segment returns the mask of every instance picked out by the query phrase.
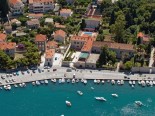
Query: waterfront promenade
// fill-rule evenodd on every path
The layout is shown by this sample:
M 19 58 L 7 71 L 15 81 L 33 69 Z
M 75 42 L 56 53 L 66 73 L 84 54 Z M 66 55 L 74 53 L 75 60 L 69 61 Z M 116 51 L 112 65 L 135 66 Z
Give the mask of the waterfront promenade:
M 48 71 L 47 69 L 43 70 L 45 71 L 40 73 L 36 70 L 36 73 L 30 72 L 30 74 L 29 75 L 26 71 L 24 75 L 20 73 L 19 76 L 5 77 L 5 79 L 0 78 L 1 85 L 15 84 L 22 83 L 31 82 L 39 80 L 52 79 L 67 78 L 65 79 L 71 78 L 69 79 L 73 78 L 74 73 L 75 74 L 75 78 L 82 79 L 95 79 L 112 80 L 154 80 L 154 78 L 155 76 L 152 74 L 138 75 L 140 74 L 128 75 L 129 79 L 123 77 L 127 75 L 126 74 L 118 72 L 110 71 L 100 70 L 102 71 L 94 70 L 84 69 L 72 70 L 72 72 L 66 72 L 67 68 L 61 67 L 57 68 L 57 71 L 53 71 L 52 67 L 48 73 Z M 16 80 L 14 81 L 16 82 L 10 82 L 8 81 L 12 79 Z M 66 75 L 65 77 L 63 76 Z M 0 75 L 2 75 L 1 73 Z

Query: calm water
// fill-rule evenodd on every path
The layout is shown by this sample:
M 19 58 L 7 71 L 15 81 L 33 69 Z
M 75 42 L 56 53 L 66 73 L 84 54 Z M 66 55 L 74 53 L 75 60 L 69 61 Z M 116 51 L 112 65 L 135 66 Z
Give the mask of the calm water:
M 147 87 L 143 88 L 137 85 L 133 90 L 127 83 L 122 86 L 114 85 L 113 87 L 110 83 L 103 84 L 105 85 L 99 84 L 100 85 L 95 84 L 91 81 L 89 81 L 86 86 L 81 83 L 75 84 L 68 83 L 62 84 L 54 84 L 50 82 L 48 85 L 33 86 L 30 84 L 27 85 L 26 88 L 14 88 L 13 86 L 11 91 L 0 90 L 0 116 L 60 116 L 62 113 L 66 116 L 121 116 L 134 116 L 132 115 L 139 116 L 155 116 L 155 87 Z M 95 96 L 102 96 L 106 98 L 108 102 L 101 102 L 94 99 Z M 135 100 L 139 100 L 143 102 L 145 106 L 137 107 L 134 103 Z M 67 107 L 65 103 L 65 99 L 71 101 L 73 107 Z M 84 93 L 82 97 L 77 94 L 77 90 L 81 90 Z M 110 95 L 113 93 L 117 93 L 119 96 L 118 98 L 114 98 Z M 90 89 L 94 86 L 94 90 Z

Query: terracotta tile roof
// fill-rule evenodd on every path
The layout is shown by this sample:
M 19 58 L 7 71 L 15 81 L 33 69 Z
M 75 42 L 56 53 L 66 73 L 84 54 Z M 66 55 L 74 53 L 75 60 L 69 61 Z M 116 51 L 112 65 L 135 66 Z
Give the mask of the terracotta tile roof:
M 139 32 L 137 35 L 137 39 L 138 37 L 143 38 L 144 34 L 145 33 Z
M 40 24 L 40 23 L 38 19 L 32 19 L 27 21 L 27 25 L 35 25 L 38 24 L 36 25 Z
M 87 40 L 92 39 L 94 41 L 97 39 L 95 38 L 90 36 L 83 34 L 85 35 L 79 36 L 74 36 L 70 39 L 72 40 L 76 40 L 85 41 L 89 41 Z
M 43 17 L 43 14 L 41 13 L 34 14 L 36 13 L 30 13 L 29 15 L 28 13 L 29 18 L 34 18 L 39 19 Z
M 50 2 L 54 2 L 54 0 L 29 0 L 29 2 L 30 4 L 35 3 L 41 3 Z
M 0 48 L 1 50 L 14 49 L 16 48 L 16 43 L 12 42 L 7 42 L 9 43 L 3 42 L 0 43 Z
M 18 3 L 22 3 L 21 0 L 9 0 L 9 3 L 14 5 Z
M 66 28 L 66 26 L 64 25 L 59 24 L 61 23 L 55 23 L 55 27 L 58 28 Z
M 119 43 L 107 42 L 99 42 L 95 41 L 94 43 L 93 41 L 93 47 L 100 47 L 100 48 L 104 46 L 107 46 L 108 48 L 115 49 L 128 50 L 134 50 L 134 45 L 128 44 Z
M 47 40 L 47 39 L 46 35 L 41 34 L 37 34 L 35 38 L 35 41 L 37 42 L 41 41 L 39 42 L 43 42 Z
M 91 51 L 93 43 L 93 39 L 88 39 L 84 44 L 81 50 L 82 51 L 87 52 Z
M 150 40 L 150 36 L 143 34 L 145 33 L 139 32 L 137 35 L 137 39 L 139 37 L 143 39 L 143 42 L 149 42 Z
M 66 35 L 66 31 L 65 33 L 63 30 L 57 30 L 56 32 L 55 30 L 54 36 L 61 35 L 63 37 L 67 36 Z
M 4 42 L 6 39 L 7 35 L 2 33 L 0 33 L 0 42 Z
M 45 58 L 52 58 L 54 56 L 55 52 L 55 50 L 53 49 L 48 49 L 50 50 L 46 50 L 46 54 Z
M 46 46 L 47 48 L 48 49 L 53 48 L 57 48 L 58 47 L 58 43 L 55 41 L 48 41 Z
M 71 9 L 62 9 L 61 8 L 60 13 L 71 13 L 72 12 Z

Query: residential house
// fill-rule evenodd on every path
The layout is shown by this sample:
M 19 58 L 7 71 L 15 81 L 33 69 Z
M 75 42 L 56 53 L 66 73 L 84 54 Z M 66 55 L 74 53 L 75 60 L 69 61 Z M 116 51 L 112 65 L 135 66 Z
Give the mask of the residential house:
M 107 46 L 109 49 L 110 50 L 114 51 L 116 53 L 116 57 L 118 58 L 122 58 L 122 55 L 127 54 L 130 56 L 128 57 L 132 57 L 135 51 L 134 49 L 134 45 L 128 44 L 119 43 L 107 42 L 100 42 L 94 41 L 96 42 L 93 42 L 92 48 L 92 52 L 97 53 L 101 53 L 102 50 L 101 49 L 102 47 Z
M 16 56 L 15 55 L 16 45 L 16 43 L 12 42 L 0 42 L 0 50 L 2 50 L 8 55 L 12 57 Z
M 5 42 L 7 38 L 7 35 L 2 33 L 0 33 L 0 42 Z
M 21 22 L 20 21 L 16 19 L 12 19 L 11 22 L 11 24 L 16 24 L 17 27 L 21 26 Z
M 24 8 L 24 5 L 22 1 L 20 0 L 9 0 L 10 8 L 12 14 L 15 15 L 23 14 L 24 9 L 23 11 Z
M 67 27 L 64 25 L 59 24 L 61 23 L 56 23 L 54 24 L 55 28 L 61 29 L 65 29 Z
M 64 17 L 65 18 L 66 18 L 72 15 L 74 13 L 70 10 L 72 9 L 61 9 L 60 12 L 60 16 Z
M 73 36 L 71 39 L 71 48 L 78 50 L 80 50 L 82 52 L 86 52 L 90 53 L 92 48 L 93 42 L 94 40 L 95 42 L 95 38 L 92 37 L 87 35 L 82 35 L 84 36 Z
M 46 50 L 46 43 L 47 39 L 46 35 L 41 34 L 37 34 L 35 38 L 35 43 L 37 46 L 39 50 L 40 51 L 45 52 Z
M 46 18 L 45 20 L 45 24 L 53 24 L 53 18 Z
M 53 64 L 54 59 L 55 51 L 54 49 L 48 49 L 50 50 L 46 50 L 45 59 L 45 64 L 43 65 L 48 66 L 52 66 Z
M 145 35 L 144 33 L 140 32 L 137 34 L 137 39 L 140 39 L 140 44 L 149 44 L 150 43 L 150 39 L 151 39 L 149 35 Z
M 30 19 L 32 20 L 28 20 L 27 23 L 27 27 L 31 29 L 38 29 L 40 27 L 40 23 L 38 19 Z
M 62 30 L 58 30 L 54 32 L 54 40 L 61 43 L 65 43 L 65 39 L 67 35 L 65 34 L 67 33 Z
M 11 34 L 12 32 L 12 26 L 10 25 L 5 25 L 4 27 L 5 31 L 7 34 Z
M 29 10 L 30 12 L 39 13 L 44 13 L 50 10 L 53 10 L 55 5 L 54 4 L 54 0 L 29 0 Z
M 31 14 L 28 14 L 28 16 L 30 19 L 34 18 L 35 19 L 39 19 L 43 18 L 43 14 L 41 13 L 36 13 L 38 14 L 33 13 L 29 13 Z
M 46 49 L 54 49 L 58 48 L 58 43 L 55 41 L 48 41 L 46 45 Z

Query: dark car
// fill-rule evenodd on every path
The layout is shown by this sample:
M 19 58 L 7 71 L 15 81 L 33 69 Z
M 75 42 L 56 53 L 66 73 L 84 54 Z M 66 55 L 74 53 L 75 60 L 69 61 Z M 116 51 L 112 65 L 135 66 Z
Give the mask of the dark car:
M 31 72 L 36 73 L 36 71 L 34 70 Z
M 57 69 L 53 69 L 53 71 L 57 71 Z
M 28 75 L 30 72 L 28 69 L 27 71 Z
M 41 73 L 41 69 L 38 68 L 38 72 Z

